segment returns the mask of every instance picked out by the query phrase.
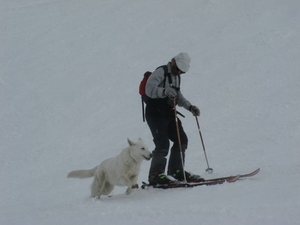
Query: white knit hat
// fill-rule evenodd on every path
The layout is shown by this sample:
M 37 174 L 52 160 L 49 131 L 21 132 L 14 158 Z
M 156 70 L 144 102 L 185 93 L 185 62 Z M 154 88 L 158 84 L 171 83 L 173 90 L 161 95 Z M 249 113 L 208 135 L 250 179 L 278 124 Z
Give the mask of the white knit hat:
M 178 55 L 174 57 L 176 62 L 177 67 L 183 72 L 187 72 L 188 71 L 190 67 L 190 63 L 191 59 L 189 55 L 186 53 L 179 53 Z

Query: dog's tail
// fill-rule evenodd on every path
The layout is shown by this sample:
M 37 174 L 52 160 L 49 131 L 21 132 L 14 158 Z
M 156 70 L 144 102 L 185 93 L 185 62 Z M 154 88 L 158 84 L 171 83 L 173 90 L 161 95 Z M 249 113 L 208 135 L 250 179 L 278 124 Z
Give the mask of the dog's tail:
M 86 178 L 93 177 L 97 167 L 94 168 L 89 170 L 79 170 L 71 171 L 67 176 L 67 178 L 78 178 L 82 179 Z

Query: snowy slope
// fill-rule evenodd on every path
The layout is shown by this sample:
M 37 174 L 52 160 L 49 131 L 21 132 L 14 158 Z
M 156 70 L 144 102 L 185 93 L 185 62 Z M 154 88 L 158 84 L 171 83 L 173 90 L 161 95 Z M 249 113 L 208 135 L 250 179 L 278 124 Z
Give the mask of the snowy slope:
M 143 1 L 91 0 L 87 1 L 77 0 L 0 0 L 0 206 L 0 224 L 166 224 L 264 224 L 299 224 L 300 216 L 300 152 L 300 100 L 300 65 L 300 2 L 296 0 L 229 0 Z M 200 122 L 210 165 L 215 170 L 212 175 L 205 174 L 206 164 L 195 120 L 186 110 L 179 109 L 187 117 L 181 120 L 189 137 L 189 147 L 186 159 L 186 169 L 208 178 L 238 173 L 245 173 L 260 167 L 261 171 L 256 177 L 240 182 L 218 186 L 175 190 L 135 190 L 131 195 L 125 196 L 125 188 L 116 188 L 111 198 L 105 197 L 100 200 L 89 199 L 91 179 L 81 180 L 65 179 L 70 170 L 92 168 L 103 160 L 119 153 L 127 144 L 126 137 L 136 140 L 140 137 L 153 149 L 152 137 L 146 123 L 142 122 L 140 98 L 137 89 L 143 73 L 165 63 L 181 51 L 188 52 L 192 59 L 190 71 L 182 77 L 182 91 L 187 98 L 201 109 Z M 139 182 L 146 180 L 150 162 L 143 162 Z

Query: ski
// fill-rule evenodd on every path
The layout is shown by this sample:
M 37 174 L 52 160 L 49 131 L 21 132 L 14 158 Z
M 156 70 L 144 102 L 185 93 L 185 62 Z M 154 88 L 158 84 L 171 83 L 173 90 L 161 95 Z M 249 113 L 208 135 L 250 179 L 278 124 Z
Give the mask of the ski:
M 239 179 L 244 178 L 251 177 L 259 173 L 260 169 L 260 168 L 257 169 L 251 172 L 246 174 L 242 174 L 238 175 L 239 177 Z M 237 176 L 226 176 L 228 177 L 224 177 L 209 179 L 204 180 L 207 181 L 215 181 L 225 179 L 225 180 L 229 180 Z
M 199 186 L 205 186 L 203 185 L 210 186 L 220 184 L 222 184 L 226 181 L 224 180 L 219 180 L 217 181 L 202 182 L 196 183 L 179 183 L 168 185 L 159 184 L 155 185 L 151 185 L 147 183 L 143 182 L 141 188 L 144 189 L 151 187 L 161 189 L 165 189 L 182 188 L 187 188 Z
M 238 175 L 232 176 L 221 177 L 217 178 L 209 179 L 202 180 L 198 182 L 192 182 L 188 183 L 180 182 L 170 185 L 158 185 L 160 184 L 155 185 L 151 185 L 147 183 L 143 182 L 143 183 L 141 186 L 142 189 L 145 189 L 149 187 L 164 189 L 176 188 L 180 188 L 187 187 L 185 188 L 200 186 L 209 186 L 221 184 L 226 183 L 224 182 L 232 183 L 242 178 L 245 178 L 254 176 L 259 173 L 260 169 L 260 168 L 257 169 L 249 173 L 245 174 Z
M 151 185 L 147 183 L 143 182 L 142 186 L 140 187 L 143 189 L 145 189 L 149 187 L 164 189 L 179 188 L 189 188 L 199 186 L 209 186 L 221 184 L 226 183 L 224 182 L 232 183 L 238 180 L 239 178 L 238 174 L 237 176 L 233 176 L 227 179 L 220 179 L 209 181 L 209 180 L 198 182 L 193 182 L 189 183 L 179 182 L 174 184 L 168 185 L 159 184 L 155 185 Z
M 234 182 L 239 179 L 244 178 L 251 177 L 259 173 L 260 169 L 260 168 L 257 169 L 249 173 L 245 174 L 234 175 L 230 176 L 214 178 L 210 179 L 205 179 L 201 178 L 200 180 L 195 180 L 189 183 L 195 183 L 208 182 L 213 181 L 224 180 L 229 183 Z

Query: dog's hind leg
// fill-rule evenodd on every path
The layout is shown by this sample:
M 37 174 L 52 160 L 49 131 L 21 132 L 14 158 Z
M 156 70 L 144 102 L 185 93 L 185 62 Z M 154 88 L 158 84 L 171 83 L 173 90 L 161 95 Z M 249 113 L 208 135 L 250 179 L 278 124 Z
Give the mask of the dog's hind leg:
M 106 182 L 105 179 L 105 175 L 103 171 L 101 169 L 100 171 L 96 171 L 93 182 L 91 186 L 91 198 L 100 198 L 100 196 L 104 193 L 102 193 Z
M 114 185 L 109 184 L 111 183 L 106 182 L 103 189 L 102 194 L 105 195 L 109 195 L 112 191 L 114 189 Z

